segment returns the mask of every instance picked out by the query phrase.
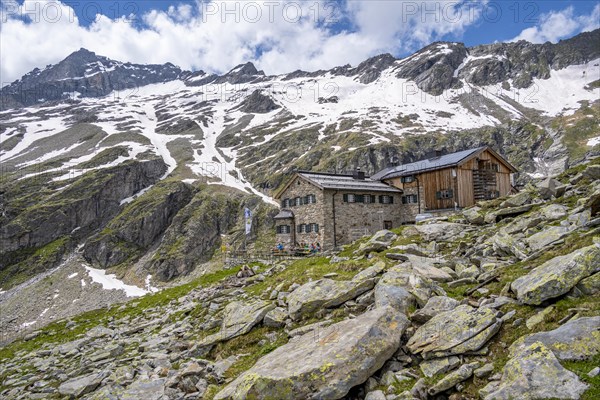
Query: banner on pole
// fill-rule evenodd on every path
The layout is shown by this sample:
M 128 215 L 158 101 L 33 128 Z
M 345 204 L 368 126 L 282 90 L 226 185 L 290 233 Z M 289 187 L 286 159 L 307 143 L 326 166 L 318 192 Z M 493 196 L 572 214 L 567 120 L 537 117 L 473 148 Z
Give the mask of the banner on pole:
M 245 218 L 245 231 L 246 235 L 250 234 L 252 225 L 252 214 L 250 210 L 251 209 L 245 208 L 244 214 Z

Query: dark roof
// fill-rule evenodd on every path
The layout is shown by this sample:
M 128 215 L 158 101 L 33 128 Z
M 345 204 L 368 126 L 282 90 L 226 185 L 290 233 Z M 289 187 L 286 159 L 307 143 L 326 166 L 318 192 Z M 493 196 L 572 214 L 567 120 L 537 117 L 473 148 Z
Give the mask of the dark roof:
M 463 161 L 487 149 L 500 159 L 511 169 L 516 170 L 516 169 L 490 148 L 487 146 L 475 148 L 435 157 L 393 167 L 389 167 L 375 174 L 371 179 L 378 180 L 389 179 L 402 176 L 412 175 L 416 173 L 420 173 L 425 171 L 436 170 L 459 165 Z
M 389 192 L 401 193 L 401 190 L 381 182 L 368 177 L 364 179 L 356 179 L 351 175 L 342 175 L 334 174 L 299 171 L 298 174 L 302 177 L 310 181 L 314 184 L 323 189 L 345 190 L 364 191 Z
M 294 214 L 291 210 L 283 209 L 273 218 L 276 219 L 289 219 L 294 218 Z

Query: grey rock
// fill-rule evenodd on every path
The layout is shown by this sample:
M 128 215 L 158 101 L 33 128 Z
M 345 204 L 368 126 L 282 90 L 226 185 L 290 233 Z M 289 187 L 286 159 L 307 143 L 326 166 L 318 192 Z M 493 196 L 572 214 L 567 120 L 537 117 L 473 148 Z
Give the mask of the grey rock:
M 491 309 L 475 309 L 467 305 L 461 305 L 451 310 L 438 314 L 418 329 L 406 345 L 413 354 L 421 354 L 426 359 L 458 355 L 479 350 L 487 343 L 489 339 L 499 331 L 502 322 L 497 316 L 497 312 Z
M 147 400 L 165 400 L 165 387 L 166 379 L 163 378 L 155 379 L 147 377 L 140 377 L 129 386 L 124 390 L 119 399 L 126 400 L 142 399 Z
M 94 373 L 86 375 L 79 376 L 62 383 L 58 388 L 58 392 L 62 395 L 70 396 L 75 397 L 79 397 L 85 394 L 92 392 L 99 386 L 103 379 L 104 379 L 105 375 L 101 373 Z
M 578 282 L 596 272 L 600 269 L 600 249 L 597 245 L 592 245 L 575 251 L 567 255 L 555 257 L 529 272 L 528 274 L 517 279 L 511 284 L 511 289 L 516 293 L 519 300 L 527 304 L 538 305 L 547 300 L 553 298 L 563 295 L 573 288 Z
M 254 299 L 246 302 L 234 301 L 228 304 L 223 311 L 223 320 L 220 331 L 203 339 L 199 343 L 200 346 L 208 346 L 219 342 L 228 340 L 234 337 L 248 333 L 256 324 L 260 323 L 268 312 L 276 307 L 270 302 Z
M 600 165 L 588 165 L 584 171 L 582 171 L 582 175 L 592 181 L 595 181 L 600 180 Z
M 457 307 L 460 303 L 456 300 L 449 297 L 443 296 L 434 296 L 429 299 L 427 303 L 423 308 L 418 310 L 410 316 L 411 320 L 421 324 L 425 323 L 435 316 L 443 312 L 449 311 Z
M 593 295 L 600 294 L 600 273 L 596 273 L 582 280 L 574 287 L 582 293 L 586 295 Z
M 494 365 L 490 363 L 488 363 L 481 367 L 474 370 L 473 375 L 474 373 L 474 376 L 480 379 L 490 376 L 494 369 Z
M 462 211 L 463 216 L 466 218 L 469 223 L 476 225 L 482 225 L 485 223 L 484 214 L 481 213 L 482 208 L 478 207 L 472 207 Z
M 388 230 L 381 230 L 376 233 L 366 242 L 360 245 L 359 249 L 355 252 L 358 254 L 366 254 L 372 252 L 379 252 L 384 250 L 388 248 L 393 242 L 397 238 L 396 234 Z
M 373 288 L 374 284 L 374 280 L 356 281 L 336 281 L 329 279 L 321 279 L 321 280 L 310 282 L 303 285 L 289 294 L 287 299 L 289 316 L 294 320 L 298 320 L 320 309 L 334 307 L 357 297 L 361 294 Z
M 503 370 L 501 380 L 492 382 L 479 391 L 480 395 L 484 400 L 536 399 L 579 399 L 588 386 L 581 382 L 575 373 L 564 369 L 550 349 L 539 342 L 535 342 L 516 353 L 506 364 Z
M 514 236 L 501 230 L 490 238 L 488 242 L 492 245 L 494 252 L 501 256 L 509 256 L 513 255 L 521 260 L 527 258 L 528 254 L 527 250 L 523 242 Z
M 379 390 L 375 391 L 373 391 L 366 394 L 365 400 L 386 400 L 386 396 L 383 391 Z
M 433 396 L 447 390 L 468 379 L 473 375 L 473 371 L 478 367 L 478 363 L 472 363 L 463 365 L 457 370 L 449 374 L 443 378 L 435 384 L 428 390 L 428 395 Z
M 516 353 L 536 342 L 540 342 L 550 349 L 559 360 L 566 360 L 573 361 L 589 359 L 595 355 L 600 354 L 600 317 L 586 317 L 572 320 L 554 330 L 545 332 L 540 332 L 524 336 L 516 340 L 509 349 L 512 354 Z
M 439 358 L 427 360 L 423 360 L 419 365 L 420 369 L 426 377 L 432 377 L 439 374 L 443 374 L 456 368 L 461 364 L 459 357 L 455 356 L 451 356 L 449 357 Z
M 344 321 L 330 326 L 322 330 L 316 338 L 313 334 L 305 335 L 277 349 L 260 359 L 254 366 L 239 376 L 216 396 L 215 400 L 228 400 L 244 398 L 275 398 L 279 400 L 336 399 L 345 396 L 352 387 L 363 383 L 389 359 L 400 345 L 400 338 L 409 323 L 407 319 L 392 308 L 379 308 L 361 315 L 354 319 Z
M 285 321 L 288 317 L 287 311 L 281 307 L 277 307 L 266 314 L 264 318 L 263 322 L 265 326 L 276 327 L 281 327 L 285 325 Z
M 550 221 L 558 220 L 567 216 L 568 208 L 565 206 L 558 204 L 551 204 L 544 207 L 540 210 L 541 215 L 547 220 Z
M 566 187 L 565 185 L 553 178 L 548 178 L 537 184 L 539 194 L 543 199 L 548 200 L 554 197 L 556 198 L 561 197 L 565 193 Z
M 463 237 L 467 233 L 469 226 L 461 224 L 445 222 L 435 222 L 437 223 L 421 224 L 415 226 L 416 230 L 424 237 L 425 241 L 443 241 Z
M 434 282 L 430 279 L 419 274 L 410 265 L 404 264 L 400 264 L 389 269 L 381 278 L 378 283 L 380 290 L 380 304 L 386 301 L 394 302 L 395 306 L 403 307 L 411 300 L 406 297 L 403 291 L 395 291 L 393 287 L 399 287 L 404 289 L 414 297 L 416 301 L 420 306 L 424 306 L 431 297 L 437 294 L 441 295 L 445 295 L 444 291 Z
M 532 235 L 526 239 L 528 245 L 531 250 L 536 251 L 543 249 L 548 246 L 558 241 L 568 235 L 571 231 L 570 227 L 558 226 L 554 226 L 550 227 L 546 227 L 541 231 L 537 233 Z
M 511 196 L 506 199 L 501 205 L 501 207 L 518 207 L 527 204 L 531 203 L 532 199 L 532 194 L 528 191 L 523 191 L 519 193 Z

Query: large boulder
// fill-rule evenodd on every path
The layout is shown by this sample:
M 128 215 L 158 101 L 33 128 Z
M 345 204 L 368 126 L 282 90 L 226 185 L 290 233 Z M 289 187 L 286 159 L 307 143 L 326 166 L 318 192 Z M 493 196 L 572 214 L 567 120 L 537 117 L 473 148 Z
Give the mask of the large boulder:
M 466 234 L 470 227 L 467 225 L 455 223 L 443 222 L 439 222 L 422 224 L 415 226 L 416 230 L 421 234 L 426 241 L 441 241 L 450 240 L 462 237 Z
M 506 199 L 501 205 L 501 207 L 518 207 L 527 204 L 531 203 L 532 197 L 531 192 L 526 190 L 519 193 L 511 196 Z
M 485 217 L 485 223 L 493 223 L 498 222 L 503 219 L 511 217 L 515 217 L 530 211 L 534 207 L 530 203 L 525 205 L 516 207 L 511 207 L 488 213 Z
M 443 282 L 447 282 L 453 280 L 452 276 L 445 271 L 441 269 L 436 267 L 436 264 L 439 264 L 442 259 L 438 258 L 437 259 L 409 254 L 407 254 L 406 257 L 415 272 L 420 275 L 430 279 L 434 281 Z
M 551 204 L 544 207 L 540 210 L 541 215 L 547 220 L 552 221 L 560 219 L 566 217 L 569 209 L 565 206 L 560 204 Z
M 395 233 L 388 230 L 382 230 L 377 232 L 366 242 L 362 244 L 356 252 L 359 254 L 364 254 L 372 252 L 379 252 L 385 250 L 397 239 L 397 235 Z
M 566 186 L 557 180 L 553 178 L 548 178 L 537 184 L 538 190 L 540 197 L 545 200 L 549 200 L 553 197 L 557 198 L 562 196 L 566 190 Z
M 479 365 L 476 361 L 475 363 L 466 364 L 462 365 L 459 369 L 449 374 L 443 378 L 435 384 L 427 391 L 430 396 L 434 396 L 437 394 L 447 390 L 468 379 L 472 376 L 474 371 Z
M 600 353 L 600 317 L 591 317 L 572 320 L 556 329 L 551 331 L 534 333 L 517 339 L 509 349 L 512 355 L 516 353 L 536 342 L 540 342 L 550 349 L 559 360 L 583 360 L 588 359 Z
M 457 307 L 460 303 L 456 300 L 449 297 L 443 296 L 435 296 L 430 298 L 426 305 L 421 309 L 412 314 L 410 318 L 413 321 L 419 323 L 425 323 L 437 315 L 443 312 L 450 311 Z
M 314 332 L 295 339 L 258 360 L 254 366 L 239 376 L 217 395 L 214 400 L 265 399 L 290 400 L 331 400 L 343 398 L 352 387 L 363 383 L 385 363 L 398 349 L 401 337 L 409 323 L 406 317 L 390 307 L 384 307 L 365 313 L 354 319 L 343 321 L 319 331 L 317 336 Z
M 472 207 L 462 211 L 463 216 L 466 218 L 469 223 L 476 225 L 483 225 L 485 221 L 484 218 L 484 214 L 480 211 L 483 210 L 479 207 Z
M 583 279 L 576 285 L 576 289 L 580 291 L 583 295 L 593 295 L 600 294 L 600 273 L 596 273 L 591 276 L 587 278 Z
M 326 278 L 304 284 L 288 295 L 288 311 L 291 319 L 298 320 L 320 309 L 334 307 L 357 297 L 363 293 L 373 288 L 375 283 L 373 279 L 344 281 L 337 281 Z
M 413 354 L 420 354 L 426 359 L 456 355 L 477 351 L 485 345 L 499 330 L 503 321 L 497 317 L 497 311 L 489 308 L 482 308 L 476 309 L 468 305 L 460 305 L 452 310 L 436 315 L 416 331 L 406 345 Z
M 207 346 L 239 336 L 247 333 L 256 325 L 262 321 L 267 313 L 276 307 L 270 302 L 255 299 L 244 302 L 234 301 L 228 304 L 223 311 L 222 322 L 220 331 L 201 340 L 198 346 Z
M 489 239 L 488 243 L 491 244 L 493 249 L 495 253 L 501 256 L 514 256 L 521 260 L 522 260 L 528 257 L 527 250 L 522 240 L 520 240 L 513 235 L 509 234 L 502 230 L 501 230 Z
M 526 241 L 530 249 L 534 251 L 540 250 L 556 242 L 569 234 L 571 230 L 570 228 L 562 226 L 554 226 L 552 227 L 546 227 L 541 231 L 528 237 Z
M 95 390 L 106 376 L 102 373 L 93 373 L 88 375 L 78 376 L 64 382 L 58 387 L 58 391 L 61 395 L 70 397 L 77 398 L 83 395 L 91 392 Z
M 600 180 L 600 165 L 588 165 L 587 167 L 582 173 L 583 176 L 591 180 L 591 181 L 595 181 Z
M 392 305 L 400 310 L 405 310 L 407 306 L 413 302 L 413 298 L 406 296 L 406 291 L 411 295 L 419 306 L 424 306 L 430 298 L 435 295 L 445 295 L 445 292 L 434 282 L 430 279 L 419 274 L 408 264 L 400 264 L 389 269 L 380 279 L 376 287 L 375 294 L 376 305 Z M 402 290 L 395 289 L 400 287 Z
M 525 400 L 544 399 L 578 399 L 587 390 L 587 385 L 581 382 L 576 374 L 562 367 L 555 355 L 543 343 L 535 342 L 516 353 L 505 365 L 500 381 L 492 382 L 479 391 L 480 395 L 484 400 L 504 400 L 521 399 Z
M 544 263 L 540 266 L 532 270 L 528 274 L 517 279 L 511 284 L 512 291 L 516 293 L 518 299 L 524 303 L 532 305 L 538 305 L 547 300 L 563 295 L 569 291 L 583 279 L 600 270 L 600 245 L 596 244 L 582 248 L 564 256 L 558 256 Z

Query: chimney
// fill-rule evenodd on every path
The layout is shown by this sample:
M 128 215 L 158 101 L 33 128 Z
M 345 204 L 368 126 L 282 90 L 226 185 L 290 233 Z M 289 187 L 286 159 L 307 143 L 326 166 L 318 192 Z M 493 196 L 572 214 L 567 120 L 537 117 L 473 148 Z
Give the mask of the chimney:
M 432 151 L 428 153 L 427 154 L 427 159 L 435 159 L 440 157 L 443 155 L 443 151 L 441 150 L 437 150 L 437 149 Z
M 365 173 L 361 171 L 360 167 L 357 167 L 353 175 L 353 178 L 356 180 L 365 180 Z

